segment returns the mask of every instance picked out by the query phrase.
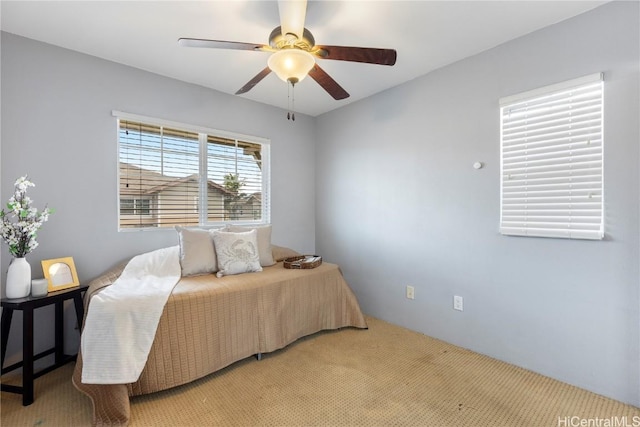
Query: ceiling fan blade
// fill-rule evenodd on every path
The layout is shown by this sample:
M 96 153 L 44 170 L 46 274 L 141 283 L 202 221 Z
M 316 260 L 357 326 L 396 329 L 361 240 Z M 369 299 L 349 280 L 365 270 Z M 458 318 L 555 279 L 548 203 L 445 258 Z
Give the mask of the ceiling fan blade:
M 249 91 L 250 90 L 265 77 L 269 74 L 271 73 L 271 71 L 269 67 L 267 67 L 261 71 L 241 88 L 235 94 L 237 95 L 245 93 Z
M 312 53 L 320 58 L 325 59 L 348 61 L 392 66 L 396 63 L 397 53 L 395 49 L 365 48 L 361 47 L 332 46 L 315 46 Z
M 286 37 L 286 34 L 293 34 L 300 40 L 303 36 L 305 19 L 306 17 L 307 0 L 279 0 L 278 5 L 282 35 Z
M 321 68 L 317 64 L 309 71 L 308 75 L 312 78 L 335 99 L 338 100 L 344 99 L 349 97 L 350 95 L 332 78 Z
M 273 51 L 269 47 L 261 44 L 257 44 L 238 42 L 202 39 L 188 38 L 181 38 L 177 40 L 181 46 L 188 47 L 208 48 L 242 50 L 250 50 L 261 51 L 266 50 Z

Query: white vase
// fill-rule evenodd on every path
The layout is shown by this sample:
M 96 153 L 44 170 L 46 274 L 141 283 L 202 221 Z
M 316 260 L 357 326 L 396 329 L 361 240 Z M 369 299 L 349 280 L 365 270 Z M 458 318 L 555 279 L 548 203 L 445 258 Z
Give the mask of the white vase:
M 5 296 L 11 299 L 27 297 L 30 293 L 31 289 L 31 267 L 24 257 L 20 258 L 14 258 L 10 264 L 8 270 L 7 275 Z

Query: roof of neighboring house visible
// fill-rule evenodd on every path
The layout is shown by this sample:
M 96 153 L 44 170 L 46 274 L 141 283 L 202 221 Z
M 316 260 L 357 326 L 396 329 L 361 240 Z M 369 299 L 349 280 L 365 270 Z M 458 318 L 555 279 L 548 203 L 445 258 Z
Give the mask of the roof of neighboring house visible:
M 197 183 L 199 175 L 194 174 L 183 177 L 177 177 L 167 176 L 157 172 L 142 168 L 128 163 L 120 162 L 120 176 L 121 194 L 140 195 L 153 195 L 172 187 L 191 182 Z M 231 194 L 224 186 L 208 179 L 207 183 L 208 187 L 223 193 Z

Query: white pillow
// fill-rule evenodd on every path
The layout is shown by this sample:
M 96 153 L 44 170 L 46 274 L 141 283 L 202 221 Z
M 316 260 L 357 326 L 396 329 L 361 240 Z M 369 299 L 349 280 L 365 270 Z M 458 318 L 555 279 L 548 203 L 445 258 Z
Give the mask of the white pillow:
M 246 232 L 252 230 L 257 230 L 257 235 L 258 249 L 261 267 L 273 266 L 276 263 L 273 257 L 271 241 L 272 227 L 271 225 L 265 225 L 263 226 L 257 226 L 253 227 L 247 226 L 228 226 L 221 231 L 230 232 Z
M 217 261 L 212 238 L 210 234 L 207 230 L 199 229 L 192 229 L 176 226 L 175 228 L 178 233 L 180 250 L 180 261 L 182 272 L 182 276 L 187 276 L 199 274 L 209 274 L 217 271 Z
M 257 272 L 262 271 L 259 258 L 257 238 L 257 231 L 253 230 L 246 232 L 228 232 L 213 230 L 211 234 L 213 238 L 215 250 L 218 262 L 218 269 L 217 276 L 220 277 L 248 272 Z

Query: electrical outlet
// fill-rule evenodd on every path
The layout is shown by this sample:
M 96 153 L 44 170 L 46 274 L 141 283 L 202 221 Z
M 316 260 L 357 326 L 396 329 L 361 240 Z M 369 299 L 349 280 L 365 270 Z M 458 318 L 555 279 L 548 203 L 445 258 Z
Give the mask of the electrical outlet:
M 406 298 L 409 299 L 415 299 L 415 290 L 413 286 L 409 286 L 409 284 L 406 288 Z
M 456 294 L 453 299 L 453 308 L 456 310 L 463 311 L 463 297 L 461 296 L 457 296 Z

